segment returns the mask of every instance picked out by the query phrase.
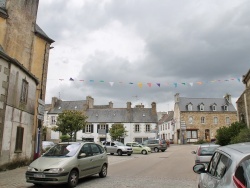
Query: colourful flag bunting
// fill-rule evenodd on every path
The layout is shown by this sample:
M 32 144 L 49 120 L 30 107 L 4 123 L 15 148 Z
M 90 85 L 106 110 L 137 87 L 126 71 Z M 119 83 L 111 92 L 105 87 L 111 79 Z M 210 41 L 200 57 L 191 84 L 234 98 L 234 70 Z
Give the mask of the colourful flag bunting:
M 98 81 L 101 82 L 105 82 L 102 80 Z
M 181 83 L 184 85 L 186 85 L 186 83 Z
M 174 83 L 174 86 L 177 87 L 177 83 Z
M 110 86 L 112 87 L 114 84 L 114 82 L 109 82 Z
M 160 83 L 156 83 L 158 87 L 160 87 Z
M 197 84 L 202 85 L 202 82 L 196 82 Z
M 89 80 L 90 82 L 94 82 L 94 80 Z
M 147 83 L 147 84 L 150 88 L 152 85 L 152 83 Z
M 139 89 L 140 87 L 141 89 L 143 85 L 140 81 L 138 84 Z

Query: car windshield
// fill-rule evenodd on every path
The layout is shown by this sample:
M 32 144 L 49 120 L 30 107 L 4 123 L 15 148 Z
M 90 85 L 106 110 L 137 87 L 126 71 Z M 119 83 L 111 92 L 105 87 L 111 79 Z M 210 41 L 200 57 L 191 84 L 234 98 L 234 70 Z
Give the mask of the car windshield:
M 209 147 L 201 147 L 200 151 L 200 155 L 202 156 L 206 156 L 207 155 L 212 156 L 217 148 L 219 147 L 217 146 L 211 146 Z
M 42 156 L 52 156 L 69 157 L 74 156 L 80 147 L 80 144 L 79 143 L 76 143 L 72 144 L 58 144 L 53 147 Z
M 124 144 L 120 142 L 113 142 L 118 146 L 124 146 Z

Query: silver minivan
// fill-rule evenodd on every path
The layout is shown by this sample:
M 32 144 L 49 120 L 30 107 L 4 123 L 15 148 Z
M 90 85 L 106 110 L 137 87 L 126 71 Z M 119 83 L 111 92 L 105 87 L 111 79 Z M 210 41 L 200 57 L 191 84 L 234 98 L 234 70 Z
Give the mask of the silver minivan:
M 195 173 L 200 174 L 198 184 L 198 188 L 206 188 L 204 187 L 215 188 L 219 187 L 222 188 L 250 188 L 250 142 L 242 143 L 229 145 L 217 148 L 207 168 L 206 168 L 205 164 L 198 164 L 194 165 L 193 170 Z

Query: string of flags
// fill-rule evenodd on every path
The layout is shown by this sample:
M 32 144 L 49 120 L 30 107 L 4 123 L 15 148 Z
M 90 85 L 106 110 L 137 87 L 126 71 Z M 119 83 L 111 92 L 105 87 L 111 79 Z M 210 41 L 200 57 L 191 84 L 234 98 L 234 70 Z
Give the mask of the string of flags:
M 191 87 L 195 85 L 203 85 L 209 83 L 215 83 L 230 82 L 234 81 L 239 82 L 241 82 L 242 79 L 240 78 L 229 78 L 231 79 L 217 80 L 206 81 L 188 82 L 181 82 L 167 83 L 169 82 L 163 83 L 154 83 L 150 82 L 146 83 L 138 82 L 139 83 L 133 82 L 128 82 L 127 84 L 131 85 L 136 85 L 140 88 L 142 88 L 144 85 L 150 88 L 155 85 L 155 86 L 160 87 L 164 87 L 171 86 L 177 88 L 177 87 L 182 85 L 183 86 L 191 86 Z M 115 82 L 111 81 L 107 82 L 103 80 L 92 80 L 75 79 L 71 77 L 69 79 L 65 79 L 61 78 L 57 80 L 62 81 L 67 81 L 67 80 L 71 82 L 77 82 L 94 83 L 108 83 L 111 87 L 115 84 L 125 84 L 127 83 L 121 82 L 123 81 Z M 50 80 L 49 78 L 48 80 Z

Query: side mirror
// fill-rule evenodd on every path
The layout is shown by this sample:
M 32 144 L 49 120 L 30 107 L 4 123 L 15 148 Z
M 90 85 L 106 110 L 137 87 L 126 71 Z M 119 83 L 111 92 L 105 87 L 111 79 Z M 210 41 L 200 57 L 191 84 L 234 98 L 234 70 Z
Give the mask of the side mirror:
M 198 174 L 205 173 L 206 173 L 206 166 L 203 164 L 197 164 L 193 166 L 193 171 Z
M 87 156 L 86 153 L 82 153 L 77 157 L 79 158 L 83 158 Z
M 194 154 L 196 154 L 196 151 L 192 151 L 191 153 Z

